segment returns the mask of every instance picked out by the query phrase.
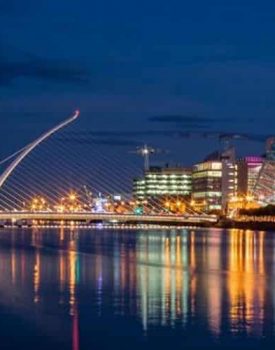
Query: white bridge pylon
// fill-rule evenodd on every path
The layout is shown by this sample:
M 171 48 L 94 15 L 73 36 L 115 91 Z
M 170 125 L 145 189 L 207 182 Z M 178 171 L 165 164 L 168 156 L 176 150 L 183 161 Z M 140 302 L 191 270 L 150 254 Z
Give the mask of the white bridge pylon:
M 78 118 L 80 113 L 77 109 L 74 114 L 70 117 L 42 135 L 34 141 L 22 149 L 22 152 L 19 153 L 19 156 L 14 159 L 14 160 L 1 175 L 0 178 L 0 190 L 1 188 L 8 178 L 16 168 L 23 160 L 30 153 L 41 143 L 55 133 L 66 126 L 74 121 Z

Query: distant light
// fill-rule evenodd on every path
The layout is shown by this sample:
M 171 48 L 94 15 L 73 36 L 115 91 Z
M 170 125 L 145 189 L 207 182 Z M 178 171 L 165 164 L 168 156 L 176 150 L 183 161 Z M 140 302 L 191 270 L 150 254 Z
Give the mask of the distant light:
M 134 209 L 134 213 L 137 215 L 139 215 L 143 214 L 143 209 L 140 207 L 138 207 Z
M 74 193 L 70 193 L 69 196 L 70 201 L 75 201 L 76 199 L 76 194 Z

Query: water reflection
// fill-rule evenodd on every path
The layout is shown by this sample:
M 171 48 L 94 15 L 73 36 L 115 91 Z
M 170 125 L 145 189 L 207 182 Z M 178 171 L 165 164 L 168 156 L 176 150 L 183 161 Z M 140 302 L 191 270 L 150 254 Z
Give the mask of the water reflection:
M 141 299 L 140 312 L 144 329 L 147 329 L 148 324 L 157 324 L 161 321 L 161 325 L 174 325 L 175 321 L 181 319 L 185 322 L 187 314 L 189 273 L 188 266 L 188 256 L 186 231 L 181 236 L 172 231 L 172 234 L 159 236 L 158 234 L 140 235 L 137 240 L 138 264 L 136 264 L 137 272 L 138 289 Z
M 274 306 L 275 298 L 273 294 L 274 278 L 273 258 L 275 253 L 275 241 L 272 235 L 262 232 L 235 230 L 226 231 L 214 230 L 173 230 L 165 232 L 141 231 L 131 233 L 106 231 L 68 231 L 61 228 L 59 232 L 53 231 L 34 230 L 0 231 L 0 303 L 6 305 L 28 318 L 28 313 L 35 304 L 37 316 L 35 322 L 44 329 L 46 324 L 50 333 L 53 328 L 60 329 L 60 337 L 70 334 L 70 347 L 74 350 L 81 349 L 81 328 L 90 330 L 83 338 L 83 345 L 92 338 L 93 330 L 102 327 L 101 320 L 113 327 L 113 323 L 125 318 L 130 321 L 135 319 L 146 337 L 156 328 L 185 331 L 200 330 L 204 336 L 219 339 L 225 337 L 253 337 L 274 336 Z M 50 312 L 52 325 L 47 321 Z
M 262 334 L 262 330 L 264 315 L 265 292 L 266 288 L 265 283 L 264 250 L 264 232 L 257 233 L 250 231 L 231 230 L 230 234 L 230 253 L 228 257 L 229 272 L 228 277 L 228 288 L 230 308 L 230 313 L 229 311 L 232 332 L 237 332 L 244 331 L 247 333 Z

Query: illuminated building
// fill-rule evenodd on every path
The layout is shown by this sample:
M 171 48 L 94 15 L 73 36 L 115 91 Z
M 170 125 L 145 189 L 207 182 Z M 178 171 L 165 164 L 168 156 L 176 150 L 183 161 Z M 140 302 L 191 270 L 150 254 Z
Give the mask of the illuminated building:
M 257 199 L 263 203 L 268 204 L 275 204 L 275 146 L 275 137 L 268 139 L 266 145 L 266 155 L 255 186 L 254 194 Z
M 220 157 L 222 164 L 222 210 L 226 212 L 228 203 L 237 193 L 238 178 L 237 175 L 237 167 L 234 147 L 231 147 L 222 152 Z
M 208 160 L 201 163 L 195 165 L 193 169 L 192 180 L 192 204 L 195 210 L 207 211 L 208 212 L 214 210 L 222 210 L 222 162 L 217 160 Z
M 99 213 L 104 213 L 106 211 L 104 207 L 104 206 L 107 202 L 107 199 L 102 197 L 100 193 L 97 199 L 96 197 L 94 201 L 94 206 L 92 210 L 92 212 Z
M 191 194 L 192 184 L 192 172 L 190 168 L 176 167 L 150 167 L 149 171 L 145 171 L 145 174 L 143 178 L 134 179 L 133 186 L 133 190 L 134 198 L 140 200 L 147 199 L 153 197 L 176 196 L 188 196 Z
M 239 159 L 237 162 L 238 172 L 238 195 L 244 196 L 252 194 L 263 163 L 263 159 L 262 157 L 254 156 L 250 156 Z
M 235 152 L 234 148 L 229 148 L 221 153 L 216 152 L 207 157 L 202 163 L 196 164 L 193 168 L 193 173 L 192 177 L 193 181 L 192 186 L 193 186 L 192 195 L 192 205 L 195 210 L 206 212 L 226 210 L 229 199 L 236 195 L 237 187 L 237 168 L 235 160 Z

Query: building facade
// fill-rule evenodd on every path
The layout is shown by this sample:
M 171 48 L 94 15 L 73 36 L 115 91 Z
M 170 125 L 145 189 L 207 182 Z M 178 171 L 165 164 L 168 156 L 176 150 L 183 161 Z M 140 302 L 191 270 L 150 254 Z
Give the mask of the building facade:
M 193 169 L 192 180 L 192 205 L 196 211 L 209 212 L 223 209 L 222 208 L 222 162 L 217 160 L 210 160 L 195 165 Z
M 144 173 L 144 177 L 134 179 L 133 184 L 133 195 L 135 199 L 141 200 L 145 200 L 151 198 L 174 197 L 181 196 L 185 197 L 191 195 L 192 187 L 192 168 L 173 167 L 175 168 L 167 167 L 150 167 L 150 169 Z
M 232 147 L 222 152 L 220 157 L 222 164 L 222 209 L 224 212 L 227 211 L 227 207 L 232 198 L 236 196 L 237 192 L 238 184 L 238 172 L 235 153 L 235 149 L 236 148 Z
M 237 161 L 238 175 L 238 191 L 237 189 L 238 196 L 249 196 L 253 194 L 258 177 L 263 163 L 263 159 L 262 157 L 254 156 L 249 156 L 242 158 Z
M 226 211 L 228 203 L 232 197 L 236 196 L 237 188 L 237 167 L 235 159 L 235 152 L 234 148 L 229 148 L 221 153 L 217 152 L 210 155 L 205 161 L 194 166 L 192 178 L 193 182 L 192 184 L 193 188 L 192 193 L 192 203 L 195 209 L 203 212 L 222 211 Z
M 257 180 L 255 186 L 254 195 L 258 200 L 264 204 L 275 204 L 275 137 L 268 139 L 266 145 L 266 155 Z

